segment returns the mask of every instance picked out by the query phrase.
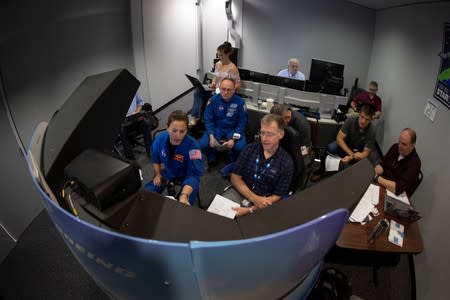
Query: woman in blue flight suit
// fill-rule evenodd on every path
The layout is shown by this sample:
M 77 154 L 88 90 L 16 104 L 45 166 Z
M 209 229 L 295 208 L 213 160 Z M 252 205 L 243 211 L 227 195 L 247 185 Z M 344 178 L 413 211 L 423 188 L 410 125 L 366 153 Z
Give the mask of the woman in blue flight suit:
M 171 113 L 168 118 L 167 126 L 167 130 L 157 135 L 152 145 L 151 160 L 153 164 L 154 172 L 153 180 L 145 185 L 145 189 L 159 193 L 165 189 L 168 183 L 174 181 L 181 182 L 181 191 L 179 195 L 179 201 L 184 204 L 191 205 L 194 203 L 199 190 L 200 178 L 203 173 L 203 162 L 201 150 L 196 140 L 187 134 L 188 120 L 187 114 L 182 111 L 178 110 Z

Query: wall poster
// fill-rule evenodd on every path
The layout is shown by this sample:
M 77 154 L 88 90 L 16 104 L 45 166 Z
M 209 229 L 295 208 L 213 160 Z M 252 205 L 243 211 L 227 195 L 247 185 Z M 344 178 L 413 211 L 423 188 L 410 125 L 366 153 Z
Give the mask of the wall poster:
M 450 23 L 445 23 L 444 26 L 443 47 L 441 52 L 438 54 L 441 58 L 441 65 L 433 97 L 441 102 L 448 108 L 450 109 Z

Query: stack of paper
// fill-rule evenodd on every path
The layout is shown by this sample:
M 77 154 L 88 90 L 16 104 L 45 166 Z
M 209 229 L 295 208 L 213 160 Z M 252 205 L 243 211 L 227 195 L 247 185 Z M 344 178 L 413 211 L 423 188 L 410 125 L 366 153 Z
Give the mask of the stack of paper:
M 232 219 L 234 219 L 235 215 L 236 215 L 236 211 L 231 208 L 234 207 L 239 207 L 240 205 L 233 201 L 218 194 L 216 194 L 216 195 L 212 202 L 208 208 L 207 211 L 213 213 Z
M 373 211 L 376 204 L 378 204 L 379 194 L 379 186 L 372 184 L 371 183 L 363 196 L 353 211 L 349 218 L 349 221 L 354 222 L 364 222 L 364 221 L 371 211 Z

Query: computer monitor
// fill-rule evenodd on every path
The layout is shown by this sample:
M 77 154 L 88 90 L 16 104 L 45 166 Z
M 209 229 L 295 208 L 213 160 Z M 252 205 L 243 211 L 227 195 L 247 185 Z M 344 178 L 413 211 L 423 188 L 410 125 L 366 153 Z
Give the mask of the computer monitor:
M 251 81 L 252 80 L 250 74 L 251 71 L 247 69 L 239 68 L 238 68 L 240 79 L 243 80 Z
M 339 95 L 340 90 L 343 86 L 344 70 L 344 65 L 336 63 L 315 59 L 312 59 L 310 72 L 309 81 L 307 85 L 307 89 L 313 92 L 318 92 Z
M 262 83 L 267 83 L 269 75 L 268 74 L 254 71 L 250 71 L 250 76 L 252 81 Z
M 268 84 L 284 87 L 285 87 L 298 90 L 304 90 L 305 85 L 305 81 L 291 78 L 269 75 L 268 78 Z

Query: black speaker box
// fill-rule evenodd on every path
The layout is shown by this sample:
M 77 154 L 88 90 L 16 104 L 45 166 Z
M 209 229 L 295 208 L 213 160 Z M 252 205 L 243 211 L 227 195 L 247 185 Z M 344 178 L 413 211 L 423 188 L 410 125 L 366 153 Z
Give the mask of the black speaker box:
M 130 195 L 134 193 L 140 188 L 141 184 L 139 169 L 133 165 L 120 159 L 93 149 L 87 149 L 78 155 L 64 170 L 66 176 L 76 181 L 80 187 L 83 195 L 85 196 L 87 201 L 91 203 L 100 210 L 104 210 L 114 204 L 123 200 Z

